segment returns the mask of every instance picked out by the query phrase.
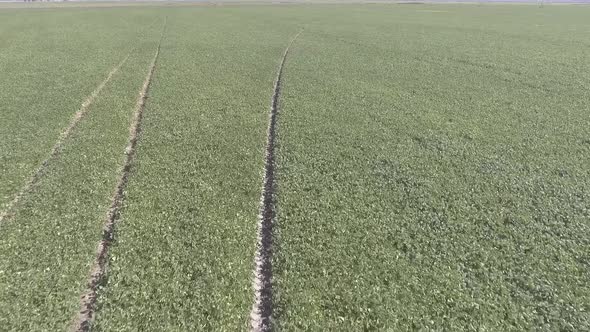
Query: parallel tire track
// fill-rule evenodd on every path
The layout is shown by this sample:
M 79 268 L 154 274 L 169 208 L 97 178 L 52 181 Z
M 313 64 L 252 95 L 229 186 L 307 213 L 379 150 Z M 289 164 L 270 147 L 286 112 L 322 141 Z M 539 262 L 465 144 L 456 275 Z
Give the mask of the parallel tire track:
M 52 160 L 56 158 L 60 153 L 65 142 L 71 135 L 74 130 L 87 113 L 90 106 L 98 96 L 106 85 L 119 70 L 127 61 L 133 51 L 133 48 L 125 57 L 122 61 L 121 61 L 109 72 L 107 76 L 86 99 L 82 104 L 79 110 L 73 116 L 69 124 L 59 136 L 51 151 L 46 159 L 41 164 L 21 189 L 7 205 L 4 210 L 0 212 L 0 224 L 11 214 L 13 209 L 19 202 L 24 195 L 32 189 L 42 176 Z
M 135 155 L 138 138 L 141 128 L 141 123 L 148 93 L 159 56 L 162 42 L 166 30 L 167 22 L 166 17 L 158 44 L 153 58 L 139 94 L 137 102 L 134 109 L 133 118 L 129 128 L 129 137 L 127 145 L 125 149 L 125 161 L 121 169 L 118 181 L 114 191 L 111 197 L 111 204 L 106 216 L 102 237 L 98 245 L 94 262 L 90 273 L 90 277 L 87 283 L 87 288 L 81 297 L 80 304 L 80 310 L 70 330 L 75 331 L 88 331 L 94 318 L 98 288 L 106 274 L 106 265 L 108 256 L 108 250 L 112 241 L 116 223 L 119 217 L 125 190 L 131 170 L 131 165 Z
M 262 192 L 260 202 L 260 210 L 258 220 L 257 251 L 256 249 L 253 287 L 255 295 L 250 317 L 251 321 L 251 332 L 266 332 L 272 330 L 272 234 L 272 228 L 276 218 L 275 184 L 275 161 L 276 127 L 281 86 L 284 66 L 291 46 L 304 30 L 298 32 L 285 49 L 276 76 L 271 103 L 267 133 L 267 139 Z
M 0 225 L 12 212 L 15 207 L 26 193 L 27 193 L 35 186 L 42 176 L 51 162 L 60 154 L 63 146 L 79 123 L 85 116 L 89 109 L 90 105 L 92 105 L 103 89 L 110 81 L 113 77 L 127 61 L 131 55 L 137 48 L 135 45 L 128 53 L 123 60 L 116 65 L 108 74 L 107 76 L 86 99 L 81 105 L 80 109 L 73 116 L 69 124 L 59 136 L 48 156 L 41 164 L 21 189 L 7 205 L 4 210 L 0 211 Z M 145 30 L 149 30 L 159 20 L 155 19 Z

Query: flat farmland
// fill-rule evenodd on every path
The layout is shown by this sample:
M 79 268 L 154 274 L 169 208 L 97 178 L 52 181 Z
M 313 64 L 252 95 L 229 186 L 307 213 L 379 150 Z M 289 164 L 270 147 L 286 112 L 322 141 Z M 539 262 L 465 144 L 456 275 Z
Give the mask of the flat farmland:
M 305 331 L 414 330 L 503 331 L 544 330 L 581 331 L 590 329 L 590 23 L 590 6 L 569 6 L 417 4 L 304 4 L 278 5 L 223 3 L 216 5 L 170 3 L 125 5 L 67 3 L 0 6 L 0 331 L 189 331 Z

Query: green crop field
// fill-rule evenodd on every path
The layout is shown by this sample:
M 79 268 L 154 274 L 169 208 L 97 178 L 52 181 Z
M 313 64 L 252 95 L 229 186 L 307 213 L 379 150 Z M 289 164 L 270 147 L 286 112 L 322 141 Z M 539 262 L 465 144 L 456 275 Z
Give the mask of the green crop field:
M 322 4 L 76 3 L 0 4 L 0 331 L 513 331 L 590 331 L 590 6 L 493 4 Z

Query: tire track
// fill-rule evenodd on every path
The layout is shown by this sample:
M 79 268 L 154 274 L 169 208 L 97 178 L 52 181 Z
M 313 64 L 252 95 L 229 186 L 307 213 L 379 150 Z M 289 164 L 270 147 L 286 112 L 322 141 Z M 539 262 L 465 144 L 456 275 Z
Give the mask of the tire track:
M 291 46 L 303 31 L 303 29 L 298 32 L 285 49 L 277 73 L 274 85 L 269 116 L 263 182 L 258 220 L 257 251 L 256 249 L 253 287 L 254 291 L 254 301 L 250 316 L 251 332 L 266 332 L 272 330 L 272 242 L 272 228 L 276 218 L 275 184 L 275 165 L 276 127 L 281 86 L 284 66 Z
M 93 320 L 96 307 L 97 293 L 98 288 L 106 275 L 106 270 L 108 250 L 113 240 L 113 234 L 115 229 L 115 225 L 119 217 L 125 190 L 129 177 L 132 164 L 136 151 L 136 146 L 141 129 L 141 125 L 145 104 L 160 53 L 161 45 L 167 26 L 167 18 L 166 16 L 156 50 L 139 94 L 137 102 L 134 109 L 133 118 L 129 128 L 129 137 L 127 145 L 124 152 L 125 156 L 125 160 L 120 172 L 119 178 L 117 184 L 111 197 L 111 204 L 107 213 L 104 227 L 102 237 L 98 245 L 94 262 L 91 269 L 87 287 L 80 299 L 80 310 L 75 319 L 70 329 L 72 331 L 88 331 Z
M 137 48 L 135 45 L 128 53 L 108 74 L 106 78 L 100 83 L 84 101 L 79 109 L 72 118 L 69 124 L 59 136 L 46 159 L 40 165 L 21 189 L 6 206 L 0 213 L 0 225 L 8 217 L 12 214 L 13 210 L 25 194 L 29 192 L 41 178 L 49 165 L 60 153 L 65 143 L 71 135 L 79 123 L 85 116 L 88 112 L 90 107 L 106 85 L 110 82 L 112 78 L 128 60 L 131 55 Z M 145 30 L 149 30 L 158 20 L 154 20 Z

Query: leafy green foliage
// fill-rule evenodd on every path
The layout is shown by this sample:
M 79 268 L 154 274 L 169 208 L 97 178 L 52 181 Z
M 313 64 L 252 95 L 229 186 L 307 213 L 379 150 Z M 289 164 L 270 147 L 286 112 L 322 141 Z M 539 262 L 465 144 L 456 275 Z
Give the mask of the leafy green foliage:
M 274 264 L 275 323 L 278 330 L 590 330 L 590 173 L 588 24 L 586 7 L 552 6 L 363 5 L 271 6 L 72 8 L 0 10 L 0 208 L 8 202 L 45 157 L 75 111 L 107 73 L 136 45 L 128 62 L 107 85 L 39 183 L 15 208 L 16 214 L 0 225 L 0 330 L 65 330 L 76 314 L 123 158 L 130 116 L 160 34 L 161 22 L 168 16 L 168 27 L 151 87 L 137 151 L 109 259 L 107 277 L 99 292 L 95 331 L 165 330 L 246 330 L 253 298 L 251 284 L 267 120 L 274 76 L 286 43 L 303 26 L 307 27 L 287 58 L 278 124 L 278 204 Z
M 279 253 L 275 259 L 275 295 L 278 306 L 278 330 L 498 330 L 581 330 L 590 328 L 590 241 L 590 171 L 590 148 L 587 143 L 589 121 L 587 100 L 589 63 L 584 49 L 587 8 L 539 8 L 512 6 L 395 6 L 357 9 L 341 8 L 324 14 L 324 20 L 310 25 L 295 47 L 287 65 L 279 129 L 279 211 L 276 241 Z

